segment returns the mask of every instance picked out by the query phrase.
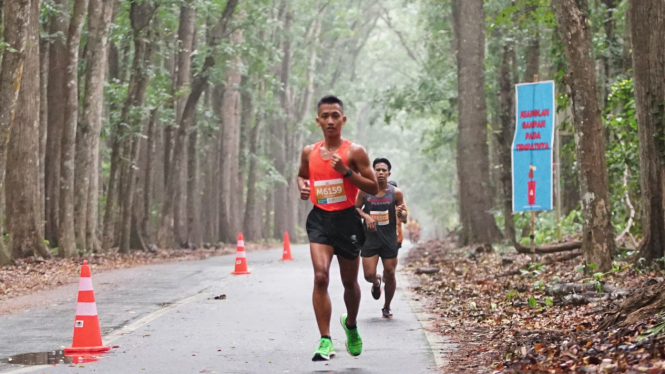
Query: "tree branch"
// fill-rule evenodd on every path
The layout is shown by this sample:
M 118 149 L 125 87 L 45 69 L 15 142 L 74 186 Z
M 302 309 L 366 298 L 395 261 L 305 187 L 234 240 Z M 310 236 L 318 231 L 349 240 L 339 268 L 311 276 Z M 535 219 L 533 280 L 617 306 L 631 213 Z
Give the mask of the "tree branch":
M 387 25 L 398 37 L 402 45 L 405 49 L 412 60 L 422 66 L 422 61 L 408 45 L 406 40 L 404 36 L 400 31 L 395 28 L 390 19 L 389 12 L 382 4 L 381 7 L 384 11 L 384 15 L 380 16 L 381 18 Z
M 564 243 L 552 245 L 535 246 L 535 253 L 540 254 L 546 254 L 559 252 L 570 251 L 582 248 L 582 242 L 576 241 Z M 530 248 L 524 246 L 519 243 L 515 243 L 515 248 L 518 253 L 528 254 L 533 253 Z

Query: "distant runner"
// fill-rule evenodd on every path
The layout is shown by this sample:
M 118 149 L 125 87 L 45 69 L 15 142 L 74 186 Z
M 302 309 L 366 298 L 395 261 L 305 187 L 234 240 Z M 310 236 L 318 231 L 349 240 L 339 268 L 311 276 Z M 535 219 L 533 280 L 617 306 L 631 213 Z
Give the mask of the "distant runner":
M 363 147 L 342 138 L 341 131 L 347 119 L 344 115 L 343 102 L 335 96 L 325 96 L 317 103 L 318 114 L 316 121 L 323 131 L 324 140 L 305 147 L 302 152 L 298 178 L 301 199 L 306 200 L 311 197 L 314 207 L 308 216 L 306 224 L 314 272 L 313 306 L 321 336 L 320 344 L 313 356 L 312 361 L 326 361 L 335 355 L 334 349 L 330 334 L 331 302 L 328 292 L 329 270 L 333 256 L 337 255 L 344 290 L 344 298 L 348 314 L 342 314 L 340 321 L 347 335 L 346 346 L 349 353 L 354 357 L 362 353 L 362 340 L 356 326 L 361 294 L 358 282 L 359 260 L 360 249 L 365 241 L 365 235 L 360 216 L 355 208 L 355 200 L 359 189 L 371 193 L 378 193 L 378 185 L 366 151 Z M 310 194 L 313 187 L 315 194 Z
M 363 218 L 367 229 L 367 237 L 362 250 L 364 276 L 367 281 L 372 284 L 371 293 L 374 299 L 379 300 L 381 295 L 381 283 L 385 281 L 385 299 L 382 314 L 383 318 L 393 318 L 390 307 L 396 288 L 395 270 L 397 265 L 398 246 L 397 237 L 397 221 L 406 222 L 407 215 L 402 191 L 386 182 L 391 174 L 391 165 L 389 160 L 385 158 L 376 158 L 373 163 L 379 186 L 379 193 L 374 195 L 360 192 L 356 200 L 356 208 Z M 384 270 L 382 276 L 376 273 L 379 258 L 381 258 Z
M 419 241 L 420 235 L 420 226 L 417 220 L 413 219 L 411 219 L 406 225 L 407 230 L 409 234 L 409 238 L 411 242 L 412 243 L 416 243 Z
M 397 237 L 398 249 L 401 249 L 402 247 L 404 235 L 403 232 L 403 222 L 400 220 L 398 220 L 397 225 Z M 393 181 L 388 181 L 388 185 L 389 184 L 395 187 L 399 187 L 398 186 L 397 182 Z M 404 208 L 408 217 L 409 214 L 408 205 L 404 204 Z

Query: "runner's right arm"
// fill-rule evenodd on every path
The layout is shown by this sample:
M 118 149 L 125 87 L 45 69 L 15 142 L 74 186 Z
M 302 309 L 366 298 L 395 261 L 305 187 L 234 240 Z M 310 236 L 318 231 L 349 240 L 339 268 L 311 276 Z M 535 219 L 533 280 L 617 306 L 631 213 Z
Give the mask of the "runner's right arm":
M 299 167 L 299 171 L 297 181 L 301 196 L 301 200 L 308 200 L 310 196 L 309 175 L 309 157 L 312 149 L 312 145 L 304 146 L 301 156 L 301 163 Z
M 375 220 L 368 214 L 362 210 L 364 203 L 364 197 L 367 195 L 362 191 L 360 191 L 357 196 L 355 205 L 356 209 L 360 215 L 365 221 L 366 227 L 367 225 L 368 230 L 373 231 L 377 231 L 376 227 Z
M 353 143 L 349 149 L 347 159 L 348 167 L 341 161 L 341 157 L 335 153 L 331 161 L 331 164 L 336 171 L 343 175 L 344 175 L 349 168 L 355 172 L 347 179 L 362 191 L 371 195 L 375 195 L 378 194 L 379 190 L 377 179 L 374 171 L 371 166 L 370 160 L 366 151 L 363 147 L 357 144 Z
M 407 212 L 406 206 L 404 202 L 404 197 L 403 193 L 400 189 L 396 188 L 395 187 L 396 207 L 396 211 L 398 219 L 402 222 L 405 223 L 407 222 L 408 210 Z

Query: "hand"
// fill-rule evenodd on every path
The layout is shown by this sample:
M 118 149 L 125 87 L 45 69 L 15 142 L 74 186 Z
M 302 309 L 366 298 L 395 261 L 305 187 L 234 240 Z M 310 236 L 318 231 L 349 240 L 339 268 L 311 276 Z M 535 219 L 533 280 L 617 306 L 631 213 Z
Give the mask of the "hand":
M 310 189 L 308 180 L 303 183 L 303 185 L 300 190 L 300 194 L 301 200 L 307 200 L 309 199 L 311 190 Z
M 370 216 L 368 216 L 365 218 L 365 222 L 368 230 L 373 232 L 377 231 L 376 225 L 376 221 Z
M 338 154 L 334 154 L 330 162 L 331 165 L 334 170 L 341 174 L 345 174 L 349 168 L 346 166 L 342 159 Z
M 403 214 L 406 210 L 406 208 L 404 204 L 402 204 L 397 206 L 396 207 L 396 211 L 397 217 L 401 218 Z

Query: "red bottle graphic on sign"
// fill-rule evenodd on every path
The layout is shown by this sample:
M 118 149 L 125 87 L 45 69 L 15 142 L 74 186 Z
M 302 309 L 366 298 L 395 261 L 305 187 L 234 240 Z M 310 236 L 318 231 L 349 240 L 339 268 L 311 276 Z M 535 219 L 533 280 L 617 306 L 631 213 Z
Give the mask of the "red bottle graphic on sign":
M 536 181 L 534 180 L 530 180 L 526 183 L 528 183 L 528 204 L 530 205 L 534 205 L 536 200 Z M 534 170 L 536 170 L 536 168 L 532 165 L 530 165 L 529 175 L 529 179 L 533 179 L 534 177 Z

